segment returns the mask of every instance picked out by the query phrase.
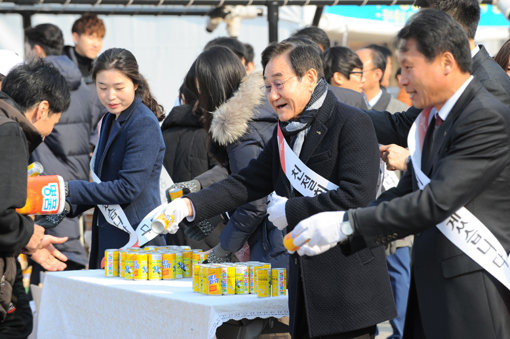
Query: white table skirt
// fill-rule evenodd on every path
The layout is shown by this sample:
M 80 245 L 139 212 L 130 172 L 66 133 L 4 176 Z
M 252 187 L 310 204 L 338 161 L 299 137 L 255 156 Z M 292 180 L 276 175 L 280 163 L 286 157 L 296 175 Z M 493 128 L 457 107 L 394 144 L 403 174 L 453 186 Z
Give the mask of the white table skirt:
M 260 298 L 254 295 L 210 296 L 192 292 L 192 278 L 160 281 L 134 281 L 121 278 L 105 278 L 103 270 L 82 270 L 78 271 L 50 272 L 45 275 L 38 322 L 38 339 L 79 338 L 214 338 L 216 330 L 224 321 L 233 320 L 288 316 L 288 296 Z

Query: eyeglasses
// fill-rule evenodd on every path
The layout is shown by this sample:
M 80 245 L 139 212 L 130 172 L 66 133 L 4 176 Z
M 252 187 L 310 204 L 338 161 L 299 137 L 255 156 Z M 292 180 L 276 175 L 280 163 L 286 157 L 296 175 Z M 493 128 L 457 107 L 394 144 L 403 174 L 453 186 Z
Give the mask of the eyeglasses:
M 348 74 L 354 74 L 360 76 L 360 78 L 364 78 L 363 77 L 364 72 L 362 71 L 353 71 Z
M 278 80 L 273 81 L 269 84 L 265 84 L 264 87 L 266 91 L 267 94 L 270 94 L 273 87 L 278 91 L 279 91 L 283 90 L 284 86 L 285 83 L 289 80 L 297 76 L 292 76 L 282 81 Z
M 365 70 L 364 68 L 363 73 L 365 73 L 371 71 L 373 71 L 379 68 L 375 67 L 373 68 Z

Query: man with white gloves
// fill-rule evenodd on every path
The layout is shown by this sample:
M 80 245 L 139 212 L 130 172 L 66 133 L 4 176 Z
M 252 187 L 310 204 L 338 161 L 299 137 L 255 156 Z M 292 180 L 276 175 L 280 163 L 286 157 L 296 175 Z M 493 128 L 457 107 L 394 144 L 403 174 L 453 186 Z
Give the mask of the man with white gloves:
M 190 221 L 199 221 L 235 208 L 247 202 L 262 198 L 275 191 L 268 205 L 269 220 L 279 228 L 291 231 L 298 222 L 316 213 L 327 211 L 345 210 L 363 206 L 375 198 L 379 167 L 379 154 L 374 129 L 367 115 L 355 108 L 339 102 L 324 81 L 321 54 L 317 46 L 302 41 L 290 40 L 268 46 L 263 53 L 262 58 L 267 99 L 279 117 L 279 123 L 274 135 L 256 160 L 252 160 L 246 168 L 203 190 L 173 201 L 166 208 L 166 214 L 173 215 L 175 226 L 185 217 Z M 383 247 L 362 251 L 353 256 L 347 256 L 336 246 L 320 256 L 304 257 L 294 254 L 290 256 L 288 281 L 290 322 L 290 330 L 293 337 L 332 336 L 336 338 L 373 338 L 377 323 L 393 318 L 396 314 L 387 271 Z
M 401 83 L 410 94 L 415 107 L 422 109 L 409 132 L 408 143 L 411 156 L 407 171 L 396 188 L 386 191 L 369 207 L 339 212 L 320 213 L 302 221 L 293 229 L 294 244 L 302 247 L 297 251 L 305 257 L 325 254 L 340 246 L 352 254 L 362 248 L 376 246 L 415 233 L 412 258 L 411 283 L 404 336 L 410 338 L 510 338 L 510 270 L 508 265 L 510 204 L 510 110 L 492 95 L 470 74 L 471 58 L 467 37 L 461 26 L 444 12 L 428 9 L 415 14 L 398 34 L 400 51 L 399 60 L 402 70 Z

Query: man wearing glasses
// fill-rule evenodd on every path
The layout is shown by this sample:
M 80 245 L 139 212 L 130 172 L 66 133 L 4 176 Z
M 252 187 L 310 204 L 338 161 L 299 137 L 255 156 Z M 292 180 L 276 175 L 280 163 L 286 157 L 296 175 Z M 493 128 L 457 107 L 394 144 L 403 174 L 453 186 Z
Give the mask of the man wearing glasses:
M 370 109 L 378 111 L 387 111 L 391 113 L 404 111 L 408 109 L 408 106 L 392 97 L 381 85 L 384 75 L 384 71 L 386 67 L 386 58 L 381 52 L 374 48 L 367 47 L 359 50 L 356 53 L 363 63 L 364 80 L 363 91 L 368 101 Z
M 375 196 L 379 167 L 379 155 L 373 127 L 367 115 L 352 107 L 338 101 L 323 78 L 323 69 L 320 49 L 311 45 L 285 41 L 267 46 L 262 55 L 267 98 L 280 120 L 274 136 L 257 159 L 252 161 L 248 167 L 209 188 L 174 201 L 167 206 L 165 213 L 173 215 L 175 221 L 170 227 L 174 232 L 184 217 L 197 221 L 234 208 L 245 203 L 269 195 L 273 190 L 277 194 L 268 207 L 269 219 L 279 229 L 291 231 L 299 221 L 317 212 L 340 210 L 364 206 Z M 290 330 L 293 337 L 306 338 L 316 337 L 333 338 L 374 338 L 377 323 L 395 317 L 395 310 L 385 261 L 384 250 L 381 246 L 346 257 L 338 246 L 321 256 L 311 257 L 290 256 L 288 281 L 290 322 Z

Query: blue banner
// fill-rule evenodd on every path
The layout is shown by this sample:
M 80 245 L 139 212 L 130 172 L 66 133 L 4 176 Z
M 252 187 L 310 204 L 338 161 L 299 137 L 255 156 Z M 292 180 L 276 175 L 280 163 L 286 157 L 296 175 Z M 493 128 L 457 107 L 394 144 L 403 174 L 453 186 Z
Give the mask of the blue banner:
M 379 5 L 368 5 L 364 6 L 348 5 L 340 5 L 338 6 L 330 6 L 326 7 L 326 13 L 336 14 L 341 16 L 378 21 L 404 25 L 407 19 L 419 10 L 419 8 L 411 5 L 395 5 L 391 6 Z M 483 4 L 481 7 L 481 17 L 479 26 L 510 26 L 510 23 L 496 6 Z

